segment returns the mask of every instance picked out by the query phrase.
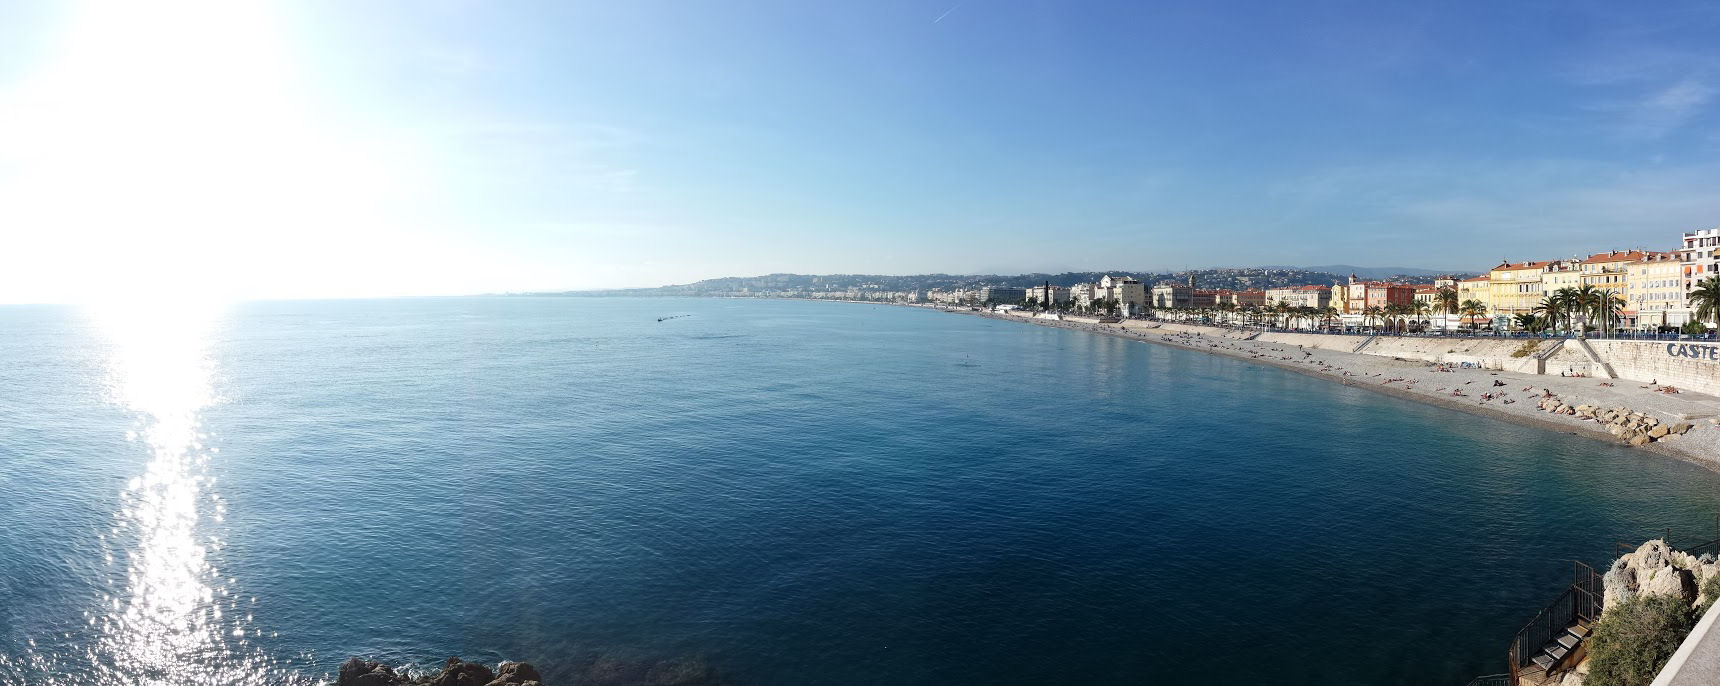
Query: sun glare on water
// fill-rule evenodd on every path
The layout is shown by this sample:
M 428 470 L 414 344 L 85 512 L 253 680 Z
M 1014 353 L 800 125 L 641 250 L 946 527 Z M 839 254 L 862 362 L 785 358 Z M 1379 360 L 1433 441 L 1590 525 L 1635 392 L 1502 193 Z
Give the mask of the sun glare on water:
M 294 265 L 288 256 L 317 214 L 353 213 L 356 189 L 343 190 L 327 141 L 305 124 L 267 5 L 251 2 L 168 0 L 161 2 L 89 2 L 76 9 L 57 59 L 0 100 L 3 158 L 21 170 L 0 193 L 8 217 L 21 226 L 19 254 L 63 256 L 39 272 L 63 291 L 57 296 L 82 302 L 108 358 L 107 385 L 113 402 L 134 414 L 134 429 L 126 436 L 143 458 L 119 494 L 112 527 L 100 534 L 107 580 L 82 618 L 89 641 L 65 632 L 32 640 L 34 671 L 80 684 L 218 684 L 289 683 L 295 679 L 277 667 L 252 619 L 257 598 L 240 590 L 241 580 L 219 568 L 226 510 L 209 465 L 218 456 L 201 418 L 216 399 L 210 345 L 227 303 Z
M 135 430 L 127 437 L 142 446 L 146 461 L 124 487 L 112 529 L 105 534 L 109 584 L 100 607 L 88 615 L 96 634 L 87 668 L 114 684 L 235 684 L 279 682 L 280 678 L 269 674 L 271 661 L 255 642 L 251 597 L 238 592 L 238 579 L 223 574 L 214 561 L 222 546 L 221 533 L 225 506 L 207 467 L 219 450 L 212 446 L 201 419 L 203 410 L 217 399 L 211 381 L 214 366 L 207 348 L 220 314 L 218 309 L 176 306 L 169 308 L 95 308 L 90 311 L 109 352 L 109 388 L 113 401 L 135 413 Z

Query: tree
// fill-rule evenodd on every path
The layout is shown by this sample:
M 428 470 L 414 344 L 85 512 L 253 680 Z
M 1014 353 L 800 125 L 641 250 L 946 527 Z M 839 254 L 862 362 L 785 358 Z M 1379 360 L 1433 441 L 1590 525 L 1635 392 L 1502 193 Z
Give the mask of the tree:
M 1626 302 L 1623 295 L 1616 291 L 1609 289 L 1598 289 L 1594 294 L 1593 313 L 1600 323 L 1601 332 L 1604 337 L 1622 318 L 1622 312 Z
M 1513 316 L 1514 323 L 1520 328 L 1526 331 L 1533 331 L 1538 329 L 1541 321 L 1539 317 L 1532 313 L 1518 313 Z
M 1472 329 L 1478 328 L 1476 319 L 1486 314 L 1488 310 L 1487 306 L 1479 301 L 1474 299 L 1462 301 L 1459 307 L 1460 314 L 1470 319 Z
M 1458 314 L 1460 306 L 1459 297 L 1459 293 L 1455 287 L 1447 286 L 1438 289 L 1435 294 L 1434 300 L 1434 304 L 1437 309 L 1447 314 Z
M 1558 289 L 1554 295 L 1559 305 L 1559 311 L 1564 316 L 1565 330 L 1569 332 L 1573 331 L 1573 317 L 1578 314 L 1581 307 L 1581 299 L 1577 289 L 1569 287 Z
M 1564 314 L 1562 300 L 1557 294 L 1545 296 L 1533 311 L 1539 315 L 1543 324 L 1548 328 L 1553 328 Z
M 1579 316 L 1580 323 L 1578 330 L 1579 336 L 1583 335 L 1588 328 L 1588 318 L 1596 312 L 1599 302 L 1598 290 L 1591 284 L 1584 284 L 1575 289 L 1573 297 L 1575 301 L 1575 311 Z
M 1697 320 L 1704 322 L 1715 321 L 1720 312 L 1720 276 L 1711 276 L 1698 282 L 1689 294 L 1689 300 Z

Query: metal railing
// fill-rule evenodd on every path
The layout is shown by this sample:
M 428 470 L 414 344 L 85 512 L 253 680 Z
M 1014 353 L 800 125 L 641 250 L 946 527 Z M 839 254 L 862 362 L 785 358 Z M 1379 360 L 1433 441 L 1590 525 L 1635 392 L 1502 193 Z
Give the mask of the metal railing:
M 1587 565 L 1574 560 L 1572 581 L 1553 602 L 1544 608 L 1515 635 L 1508 649 L 1509 683 L 1517 684 L 1523 673 L 1541 670 L 1533 661 L 1545 646 L 1551 644 L 1571 625 L 1591 623 L 1597 619 L 1602 608 L 1603 592 L 1602 577 Z

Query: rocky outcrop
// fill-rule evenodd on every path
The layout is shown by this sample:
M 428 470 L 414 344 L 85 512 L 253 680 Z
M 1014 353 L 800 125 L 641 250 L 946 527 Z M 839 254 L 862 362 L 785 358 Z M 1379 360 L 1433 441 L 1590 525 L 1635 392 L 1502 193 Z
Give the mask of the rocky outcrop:
M 387 665 L 354 657 L 342 665 L 339 671 L 337 686 L 541 686 L 539 673 L 531 664 L 520 662 L 502 662 L 494 673 L 482 664 L 465 662 L 451 656 L 436 674 L 414 679 L 397 673 Z
M 1548 395 L 1538 402 L 1539 410 L 1559 415 L 1565 415 L 1606 425 L 1607 431 L 1627 444 L 1639 446 L 1684 435 L 1694 427 L 1688 422 L 1666 423 L 1655 417 L 1623 407 L 1613 408 L 1603 408 L 1590 405 L 1569 405 L 1555 396 Z
M 1603 611 L 1638 595 L 1664 595 L 1678 598 L 1686 603 L 1695 604 L 1704 600 L 1699 592 L 1702 583 L 1720 572 L 1720 566 L 1712 555 L 1694 556 L 1685 552 L 1671 549 L 1664 540 L 1657 539 L 1646 542 L 1636 550 L 1616 559 L 1603 577 L 1604 590 Z

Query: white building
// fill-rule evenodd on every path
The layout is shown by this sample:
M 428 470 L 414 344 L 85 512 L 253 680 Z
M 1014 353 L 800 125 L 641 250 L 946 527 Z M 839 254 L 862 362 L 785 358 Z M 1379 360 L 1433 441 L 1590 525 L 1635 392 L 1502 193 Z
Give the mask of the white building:
M 1683 270 L 1684 287 L 1688 304 L 1688 293 L 1696 288 L 1699 283 L 1715 276 L 1720 276 L 1720 228 L 1712 228 L 1684 233 L 1680 253 Z
M 1051 285 L 1041 285 L 1026 289 L 1025 299 L 1035 301 L 1041 306 L 1049 303 L 1053 304 L 1070 302 L 1070 288 Z

